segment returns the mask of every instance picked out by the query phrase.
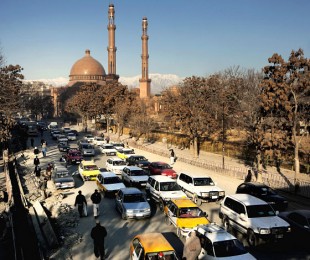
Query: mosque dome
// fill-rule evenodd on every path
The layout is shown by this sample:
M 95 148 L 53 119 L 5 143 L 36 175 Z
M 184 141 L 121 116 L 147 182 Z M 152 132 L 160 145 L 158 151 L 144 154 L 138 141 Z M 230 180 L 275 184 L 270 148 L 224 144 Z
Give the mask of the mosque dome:
M 85 56 L 74 63 L 74 64 L 71 69 L 69 77 L 69 81 L 75 81 L 92 82 L 101 81 L 105 79 L 106 74 L 104 69 L 100 62 L 99 62 L 90 55 L 90 50 L 86 50 L 85 52 Z

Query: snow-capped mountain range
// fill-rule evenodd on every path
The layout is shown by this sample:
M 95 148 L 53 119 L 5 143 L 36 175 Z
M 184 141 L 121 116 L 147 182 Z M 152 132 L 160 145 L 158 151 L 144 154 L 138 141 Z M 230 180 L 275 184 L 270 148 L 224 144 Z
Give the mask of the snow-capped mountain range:
M 149 75 L 151 80 L 151 93 L 153 94 L 157 94 L 159 93 L 166 88 L 172 86 L 176 85 L 184 79 L 174 74 L 164 74 L 154 73 L 156 74 L 151 74 Z M 69 79 L 65 77 L 57 77 L 59 78 L 51 79 L 47 79 L 29 80 L 25 80 L 25 82 L 32 82 L 36 81 L 43 82 L 44 84 L 53 86 L 57 87 L 64 86 L 68 84 Z M 136 75 L 138 76 L 128 77 L 120 77 L 119 80 L 123 85 L 127 85 L 130 89 L 131 88 L 139 87 L 139 81 L 140 75 Z

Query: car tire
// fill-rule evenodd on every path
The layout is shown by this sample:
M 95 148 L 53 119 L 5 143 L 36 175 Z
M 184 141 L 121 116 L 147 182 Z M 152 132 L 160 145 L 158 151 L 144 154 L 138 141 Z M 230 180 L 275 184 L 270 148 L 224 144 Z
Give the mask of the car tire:
M 258 239 L 256 235 L 253 230 L 248 230 L 247 239 L 249 246 L 253 247 L 257 246 L 258 242 Z
M 194 203 L 198 206 L 201 206 L 202 204 L 202 199 L 199 198 L 197 194 L 195 194 L 193 195 L 193 199 Z
M 158 206 L 159 206 L 160 211 L 162 211 L 163 213 L 164 209 L 164 201 L 161 199 L 159 202 Z
M 176 233 L 179 238 L 181 237 L 181 230 L 178 226 Z
M 127 220 L 126 214 L 123 212 L 122 211 L 121 216 L 123 220 Z
M 229 232 L 231 228 L 228 218 L 224 216 L 223 219 L 222 223 L 223 222 L 224 229 L 228 232 Z

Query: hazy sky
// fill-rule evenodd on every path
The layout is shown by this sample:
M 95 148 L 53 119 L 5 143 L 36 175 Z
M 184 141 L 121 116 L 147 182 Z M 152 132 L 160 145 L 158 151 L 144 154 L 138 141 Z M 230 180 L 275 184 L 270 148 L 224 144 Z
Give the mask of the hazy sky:
M 24 69 L 23 73 L 27 79 L 47 79 L 61 77 L 67 77 L 74 62 L 83 57 L 86 49 L 91 49 L 91 55 L 101 63 L 107 71 L 107 37 L 108 9 L 109 3 L 113 3 L 115 7 L 117 73 L 121 76 L 133 76 L 141 74 L 141 23 L 144 16 L 148 17 L 149 53 L 149 61 L 150 73 L 173 74 L 183 77 L 195 75 L 206 76 L 234 65 L 239 65 L 243 68 L 254 68 L 259 70 L 268 63 L 268 59 L 273 53 L 277 52 L 287 59 L 292 49 L 303 48 L 306 57 L 310 58 L 310 0 L 172 0 L 119 0 L 115 1 L 93 0 L 0 0 L 0 48 L 8 64 L 20 64 Z

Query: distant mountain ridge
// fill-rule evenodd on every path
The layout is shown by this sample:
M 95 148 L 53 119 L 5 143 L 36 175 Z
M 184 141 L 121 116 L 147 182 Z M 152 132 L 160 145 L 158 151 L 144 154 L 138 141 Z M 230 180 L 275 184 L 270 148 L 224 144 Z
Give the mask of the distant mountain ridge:
M 150 74 L 151 84 L 151 93 L 153 94 L 157 94 L 159 93 L 166 88 L 171 86 L 176 85 L 182 81 L 184 79 L 174 74 L 165 74 L 153 73 L 155 74 Z M 68 84 L 69 80 L 68 78 L 64 77 L 57 77 L 59 78 L 49 79 L 27 80 L 23 80 L 26 82 L 35 82 L 33 81 L 43 82 L 44 84 L 56 87 L 66 86 Z M 129 87 L 127 88 L 132 88 L 139 87 L 139 80 L 141 76 L 137 75 L 138 76 L 128 77 L 120 77 L 119 80 L 123 85 L 127 85 Z

